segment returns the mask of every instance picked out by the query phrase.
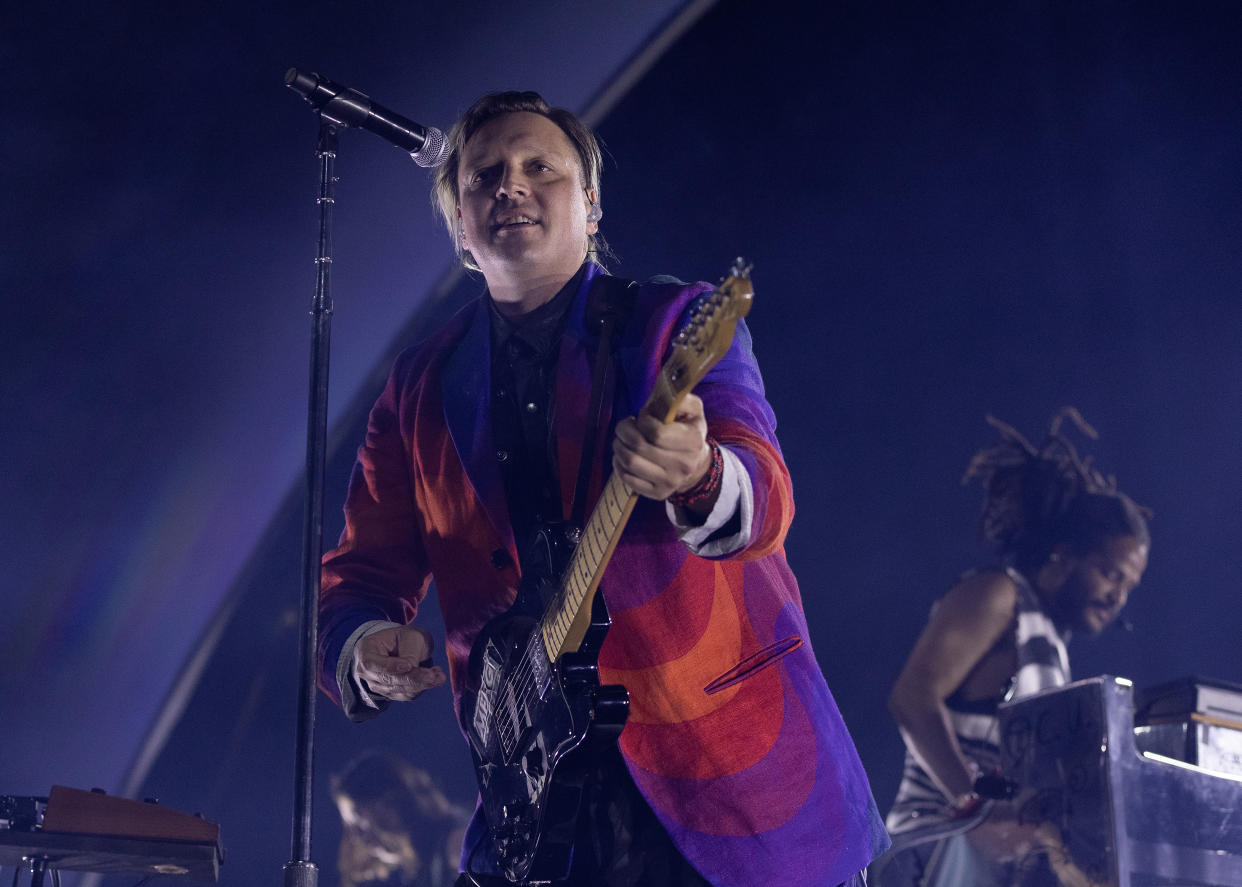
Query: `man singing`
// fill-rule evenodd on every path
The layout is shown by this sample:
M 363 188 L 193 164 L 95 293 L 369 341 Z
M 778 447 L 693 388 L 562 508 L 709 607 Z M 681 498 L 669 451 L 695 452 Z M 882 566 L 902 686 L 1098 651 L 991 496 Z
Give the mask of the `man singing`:
M 793 512 L 791 486 L 744 323 L 724 357 L 685 400 L 669 425 L 638 413 L 693 302 L 712 287 L 662 278 L 629 287 L 600 267 L 601 153 L 592 132 L 567 111 L 551 108 L 534 92 L 509 92 L 485 96 L 470 108 L 449 134 L 451 152 L 436 176 L 434 197 L 464 264 L 481 272 L 488 289 L 427 343 L 403 352 L 373 410 L 347 495 L 345 528 L 338 547 L 324 557 L 319 646 L 321 685 L 355 721 L 373 717 L 392 701 L 407 701 L 446 681 L 445 672 L 431 662 L 432 638 L 412 623 L 433 577 L 446 627 L 447 674 L 456 700 L 480 683 L 467 661 L 481 627 L 513 604 L 531 541 L 544 524 L 588 512 L 610 469 L 640 498 L 599 586 L 613 620 L 599 656 L 600 682 L 628 688 L 631 712 L 618 741 L 588 761 L 566 885 L 862 885 L 864 867 L 888 844 L 861 765 L 812 652 L 797 587 L 782 550 Z M 476 812 L 461 850 L 461 884 L 503 884 L 482 813 Z M 614 332 L 601 336 L 600 317 L 613 317 Z
M 936 604 L 892 691 L 888 702 L 907 747 L 903 780 L 886 822 L 895 846 L 872 869 L 873 880 L 881 887 L 1004 887 L 1015 884 L 1014 865 L 1024 854 L 1048 851 L 1048 830 L 1020 820 L 1015 802 L 997 801 L 983 817 L 985 796 L 1002 799 L 1009 791 L 999 774 L 998 703 L 1070 682 L 1066 643 L 1074 630 L 1097 635 L 1115 620 L 1146 569 L 1150 539 L 1143 510 L 1088 465 L 1059 430 L 1064 418 L 1070 418 L 1093 437 L 1094 433 L 1073 410 L 1065 410 L 1054 419 L 1048 436 L 1037 450 L 1010 426 L 990 419 L 1001 434 L 1000 442 L 975 454 L 965 479 L 979 478 L 986 490 L 980 529 L 999 554 L 999 564 L 968 573 Z M 1057 855 L 1054 867 L 1069 863 Z M 1050 883 L 1061 883 L 1049 869 Z

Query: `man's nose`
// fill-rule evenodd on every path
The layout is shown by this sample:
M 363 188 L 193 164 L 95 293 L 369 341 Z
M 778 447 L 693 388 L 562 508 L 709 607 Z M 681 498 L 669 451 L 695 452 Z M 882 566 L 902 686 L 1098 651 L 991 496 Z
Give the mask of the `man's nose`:
M 525 176 L 519 168 L 506 167 L 502 173 L 497 184 L 497 197 L 504 196 L 511 198 L 517 195 L 522 195 L 528 193 L 528 184 Z

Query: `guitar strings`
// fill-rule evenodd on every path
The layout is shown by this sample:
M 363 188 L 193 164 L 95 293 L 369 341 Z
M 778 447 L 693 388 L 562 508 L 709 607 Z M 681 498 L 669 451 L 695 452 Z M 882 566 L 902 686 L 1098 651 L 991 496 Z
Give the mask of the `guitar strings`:
M 530 639 L 523 650 L 519 663 L 509 676 L 498 688 L 498 698 L 506 692 L 511 692 L 514 700 L 524 708 L 528 708 L 536 691 L 535 673 L 532 652 L 537 653 L 536 644 L 543 646 L 542 634 L 543 624 L 541 620 L 537 629 L 530 635 Z M 503 737 L 507 739 L 510 746 L 516 744 L 517 732 L 511 716 L 497 722 L 499 706 L 493 705 L 491 717 L 493 725 Z M 563 585 L 558 591 L 557 596 L 563 602 L 568 587 Z M 571 560 L 571 565 L 579 560 L 576 554 Z M 548 655 L 545 648 L 544 655 Z
M 533 662 L 531 658 L 535 639 L 542 645 L 544 622 L 542 618 L 524 650 L 518 665 L 498 688 L 498 698 L 507 692 L 511 693 L 516 703 L 528 709 L 537 689 Z M 611 533 L 600 525 L 607 523 L 614 523 L 624 509 L 619 499 L 623 497 L 618 487 L 633 495 L 615 475 L 610 477 L 600 498 L 603 509 L 597 509 L 588 520 L 583 536 L 596 542 L 599 535 L 607 536 Z M 588 578 L 578 583 L 589 587 L 594 571 L 586 561 L 593 559 L 598 562 L 605 547 L 597 547 L 593 553 L 580 547 L 575 551 L 565 575 L 569 578 L 559 589 L 557 595 L 557 609 L 563 609 L 571 590 L 569 580 L 578 572 L 585 572 Z M 493 726 L 510 745 L 515 745 L 518 731 L 506 706 L 506 717 L 498 722 L 500 706 L 493 705 L 491 716 Z M 552 659 L 545 646 L 544 654 Z

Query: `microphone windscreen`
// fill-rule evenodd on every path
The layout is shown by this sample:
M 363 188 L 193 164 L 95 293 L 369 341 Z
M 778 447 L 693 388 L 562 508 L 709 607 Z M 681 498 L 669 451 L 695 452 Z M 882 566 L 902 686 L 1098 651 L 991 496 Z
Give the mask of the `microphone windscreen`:
M 435 127 L 427 127 L 424 144 L 416 151 L 410 153 L 417 164 L 423 167 L 430 168 L 438 166 L 446 160 L 450 149 L 447 139 L 443 132 Z

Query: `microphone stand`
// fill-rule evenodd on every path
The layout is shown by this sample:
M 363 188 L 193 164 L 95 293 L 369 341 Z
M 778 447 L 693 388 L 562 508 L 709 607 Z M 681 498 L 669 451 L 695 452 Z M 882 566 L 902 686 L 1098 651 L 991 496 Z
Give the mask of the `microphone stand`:
M 291 858 L 284 867 L 284 887 L 317 887 L 318 868 L 311 860 L 311 838 L 314 760 L 314 735 L 317 682 L 317 640 L 322 546 L 327 423 L 328 361 L 333 304 L 331 295 L 332 229 L 335 178 L 334 169 L 340 124 L 318 109 L 320 121 L 316 153 L 319 160 L 319 228 L 316 282 L 311 312 L 312 322 L 306 461 L 306 502 L 303 528 L 302 603 L 299 659 L 300 667 Z
M 285 887 L 316 887 L 318 870 L 311 860 L 311 820 L 313 793 L 313 755 L 317 675 L 318 598 L 320 593 L 327 424 L 328 362 L 332 305 L 330 281 L 333 196 L 335 181 L 334 169 L 339 131 L 352 125 L 368 129 L 407 152 L 422 167 L 434 166 L 442 162 L 447 151 L 443 132 L 433 127 L 425 128 L 371 101 L 368 96 L 292 67 L 285 73 L 285 85 L 302 95 L 318 114 L 320 123 L 316 154 L 320 161 L 318 202 L 320 219 L 316 285 L 312 308 L 312 326 L 306 467 L 306 505 L 303 531 L 303 589 L 300 643 L 300 672 L 291 859 L 284 865 Z

